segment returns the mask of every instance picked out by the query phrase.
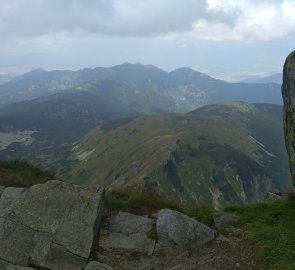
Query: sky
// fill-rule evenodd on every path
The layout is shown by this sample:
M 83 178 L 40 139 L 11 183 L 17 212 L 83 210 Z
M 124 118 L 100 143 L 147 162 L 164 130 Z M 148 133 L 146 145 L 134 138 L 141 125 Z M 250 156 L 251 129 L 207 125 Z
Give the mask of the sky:
M 237 80 L 246 76 L 255 75 L 263 76 L 281 72 L 285 58 L 295 47 L 295 0 L 0 0 L 0 74 L 10 73 L 21 73 L 35 68 L 54 69 L 68 69 L 75 70 L 87 67 L 112 66 L 125 62 L 151 64 L 168 71 L 181 67 L 189 67 L 216 77 L 231 80 Z

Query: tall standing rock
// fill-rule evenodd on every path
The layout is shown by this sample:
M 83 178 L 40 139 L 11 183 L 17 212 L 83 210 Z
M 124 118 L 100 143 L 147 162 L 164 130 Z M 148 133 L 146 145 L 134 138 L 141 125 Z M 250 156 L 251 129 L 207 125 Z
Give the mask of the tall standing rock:
M 287 58 L 284 65 L 283 78 L 282 92 L 284 104 L 284 126 L 286 146 L 289 157 L 289 161 L 293 184 L 293 190 L 295 186 L 295 51 L 293 51 Z

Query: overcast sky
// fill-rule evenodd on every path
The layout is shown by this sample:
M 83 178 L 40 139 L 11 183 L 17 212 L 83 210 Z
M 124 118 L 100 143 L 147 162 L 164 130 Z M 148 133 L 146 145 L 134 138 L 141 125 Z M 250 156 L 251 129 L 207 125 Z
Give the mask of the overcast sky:
M 263 75 L 280 72 L 285 58 L 295 47 L 295 0 L 106 0 L 0 0 L 0 74 L 6 72 L 23 72 L 34 68 L 57 69 L 78 69 L 86 67 L 110 66 L 126 62 L 138 62 L 155 65 L 167 70 L 185 66 L 219 77 L 233 79 L 245 75 Z

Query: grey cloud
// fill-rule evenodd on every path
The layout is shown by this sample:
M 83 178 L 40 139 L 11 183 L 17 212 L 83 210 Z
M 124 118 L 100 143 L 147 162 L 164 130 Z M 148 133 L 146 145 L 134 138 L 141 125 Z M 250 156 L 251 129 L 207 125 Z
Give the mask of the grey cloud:
M 25 0 L 21 1 L 15 0 L 0 0 L 4 2 L 4 7 L 0 13 L 0 36 L 5 37 L 34 36 L 64 32 L 84 31 L 98 34 L 118 36 L 149 36 L 154 35 L 184 32 L 193 29 L 195 23 L 202 19 L 214 21 L 220 21 L 227 24 L 233 23 L 237 16 L 237 12 L 212 11 L 208 11 L 206 0 L 82 0 Z

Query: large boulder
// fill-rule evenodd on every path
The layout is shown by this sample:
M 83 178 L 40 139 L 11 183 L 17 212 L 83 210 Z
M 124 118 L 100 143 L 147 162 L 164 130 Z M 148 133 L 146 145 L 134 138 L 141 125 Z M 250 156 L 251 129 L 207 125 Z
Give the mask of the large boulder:
M 33 186 L 27 190 L 11 188 L 4 189 L 0 198 L 0 259 L 16 265 L 25 266 L 32 266 L 37 268 L 65 270 L 69 269 L 74 270 L 80 270 L 85 268 L 88 259 L 92 251 L 93 245 L 98 233 L 102 210 L 102 202 L 104 191 L 101 187 L 89 187 L 85 188 L 67 183 L 58 181 L 50 181 L 46 183 Z
M 295 186 L 295 51 L 293 51 L 287 58 L 284 65 L 283 75 L 283 79 L 282 92 L 284 104 L 284 126 L 286 146 L 289 157 L 289 161 L 293 184 L 293 189 Z
M 158 237 L 159 242 L 162 246 L 166 246 L 178 249 L 192 249 L 198 246 L 208 242 L 214 239 L 215 235 L 215 231 L 203 224 L 187 216 L 182 213 L 168 209 L 163 209 L 159 211 L 156 226 Z

